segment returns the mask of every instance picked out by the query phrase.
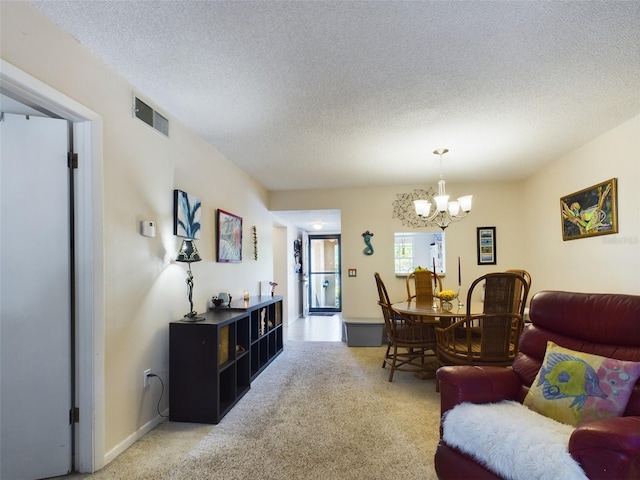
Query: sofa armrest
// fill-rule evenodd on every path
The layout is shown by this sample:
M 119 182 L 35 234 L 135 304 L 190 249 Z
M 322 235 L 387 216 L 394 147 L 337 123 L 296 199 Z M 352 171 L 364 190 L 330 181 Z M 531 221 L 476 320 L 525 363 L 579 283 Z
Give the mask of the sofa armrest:
M 438 369 L 436 374 L 440 389 L 441 399 L 441 415 L 458 404 L 465 402 L 476 403 L 492 403 L 504 400 L 517 400 L 517 394 L 521 386 L 521 381 L 512 369 L 504 367 L 454 366 L 446 366 Z
M 572 434 L 569 441 L 569 451 L 573 458 L 578 461 L 589 478 L 626 479 L 640 479 L 640 417 L 635 416 L 612 418 L 589 423 L 577 428 Z

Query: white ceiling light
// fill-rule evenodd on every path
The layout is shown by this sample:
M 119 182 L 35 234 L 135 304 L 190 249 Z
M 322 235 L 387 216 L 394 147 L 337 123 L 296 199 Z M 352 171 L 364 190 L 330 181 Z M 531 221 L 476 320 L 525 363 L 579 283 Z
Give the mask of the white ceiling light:
M 312 226 L 314 230 L 320 230 L 324 227 L 321 226 L 323 225 L 319 223 L 314 223 Z
M 393 202 L 394 210 L 393 217 L 401 219 L 403 226 L 420 227 L 437 226 L 444 230 L 450 223 L 459 221 L 467 216 L 472 207 L 472 195 L 460 197 L 455 201 L 450 201 L 445 189 L 445 182 L 442 172 L 442 157 L 449 149 L 437 149 L 433 153 L 440 156 L 440 179 L 438 183 L 438 192 L 437 196 L 431 187 L 427 190 L 416 189 L 413 193 L 403 194 L 398 194 L 398 199 Z M 432 212 L 432 205 L 435 207 Z

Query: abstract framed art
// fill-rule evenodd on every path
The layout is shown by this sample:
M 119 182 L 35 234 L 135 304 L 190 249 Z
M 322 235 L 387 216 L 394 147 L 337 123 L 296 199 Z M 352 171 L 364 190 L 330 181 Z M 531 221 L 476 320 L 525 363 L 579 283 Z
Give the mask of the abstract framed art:
M 217 213 L 217 261 L 227 263 L 238 263 L 242 261 L 242 218 L 218 208 Z
M 477 261 L 478 265 L 495 265 L 497 261 L 496 238 L 496 227 L 477 227 Z
M 201 234 L 201 201 L 194 196 L 181 190 L 174 190 L 174 235 L 191 239 L 199 239 Z
M 562 197 L 560 206 L 561 210 L 562 234 L 564 241 L 593 236 L 618 233 L 617 208 L 617 179 L 614 178 Z

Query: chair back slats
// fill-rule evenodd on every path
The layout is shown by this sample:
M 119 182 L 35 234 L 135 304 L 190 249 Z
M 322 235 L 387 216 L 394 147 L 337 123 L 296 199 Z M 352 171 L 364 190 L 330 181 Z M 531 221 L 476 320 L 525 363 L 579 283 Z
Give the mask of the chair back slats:
M 531 277 L 530 273 L 525 270 L 521 269 L 510 269 L 505 272 L 511 273 L 515 273 L 523 277 L 526 283 L 523 283 L 518 279 L 516 286 L 516 292 L 514 298 L 514 310 L 524 314 L 525 305 L 524 302 L 520 304 L 522 296 L 523 290 L 526 284 L 530 293 L 531 289 Z
M 386 287 L 385 286 L 378 272 L 377 271 L 374 275 L 378 292 L 379 298 L 379 302 L 382 302 L 390 305 L 391 302 L 390 302 Z
M 503 315 L 481 318 L 480 349 L 481 357 L 486 359 L 495 358 L 504 358 L 510 355 L 512 336 L 512 330 L 514 323 L 515 318 L 511 315 Z
M 515 302 L 516 278 L 504 276 L 491 276 L 486 278 L 485 283 L 484 313 L 503 313 L 513 311 L 515 305 L 520 302 Z
M 410 301 L 414 299 L 418 302 L 432 302 L 434 294 L 442 290 L 442 285 L 440 277 L 435 273 L 428 270 L 416 270 L 408 275 L 406 279 L 407 296 L 407 300 Z

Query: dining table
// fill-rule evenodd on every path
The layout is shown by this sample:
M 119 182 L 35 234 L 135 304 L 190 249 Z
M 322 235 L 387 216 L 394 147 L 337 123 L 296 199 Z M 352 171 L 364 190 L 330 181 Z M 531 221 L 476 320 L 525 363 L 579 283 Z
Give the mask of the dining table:
M 454 298 L 453 308 L 449 309 L 443 309 L 440 301 L 430 302 L 412 300 L 400 302 L 392 303 L 392 308 L 401 314 L 406 314 L 420 317 L 425 324 L 432 324 L 433 326 L 446 327 L 460 318 L 464 318 L 467 314 L 467 306 L 458 303 Z M 434 365 L 430 363 L 424 365 L 424 371 L 419 371 L 415 373 L 416 378 L 425 379 L 435 378 L 435 371 L 438 367 L 437 363 Z M 471 302 L 470 311 L 471 315 L 482 314 L 484 310 L 484 304 L 481 300 L 476 302 Z
M 439 300 L 435 302 L 418 302 L 414 300 L 393 303 L 392 308 L 400 313 L 415 315 L 422 317 L 425 323 L 433 323 L 442 326 L 446 326 L 457 319 L 465 317 L 467 313 L 467 307 L 464 305 L 460 305 L 454 298 L 453 309 L 443 309 Z M 482 314 L 484 310 L 484 303 L 481 301 L 473 301 L 471 305 L 470 313 L 473 315 Z

